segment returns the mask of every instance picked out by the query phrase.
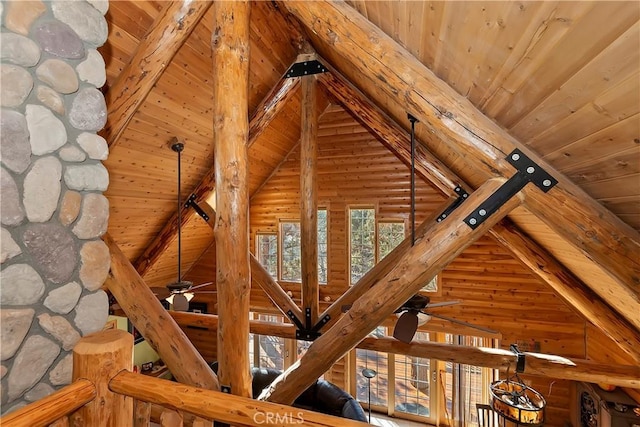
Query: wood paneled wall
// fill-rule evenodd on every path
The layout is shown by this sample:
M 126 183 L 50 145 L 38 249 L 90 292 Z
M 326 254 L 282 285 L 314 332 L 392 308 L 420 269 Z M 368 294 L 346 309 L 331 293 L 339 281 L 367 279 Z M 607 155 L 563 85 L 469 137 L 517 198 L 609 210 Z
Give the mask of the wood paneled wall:
M 485 236 L 467 249 L 442 272 L 440 277 L 441 295 L 432 297 L 434 301 L 460 299 L 461 305 L 438 309 L 444 315 L 499 330 L 502 335 L 501 345 L 507 348 L 512 342 L 538 343 L 540 352 L 580 358 L 587 357 L 588 337 L 586 322 L 492 238 Z M 408 225 L 410 198 L 408 169 L 341 108 L 331 106 L 320 120 L 318 164 L 319 206 L 327 208 L 329 225 L 329 284 L 321 286 L 321 299 L 328 295 L 332 301 L 348 288 L 348 206 L 375 206 L 379 219 L 402 219 Z M 252 240 L 257 232 L 277 232 L 280 219 L 299 219 L 299 148 L 294 148 L 270 179 L 252 199 L 250 217 Z M 522 378 L 548 398 L 548 426 L 563 426 L 570 418 L 571 382 L 527 376 Z M 418 222 L 437 208 L 444 199 L 434 188 L 418 179 L 417 190 L 417 218 Z M 214 250 L 209 250 L 189 273 L 189 279 L 198 282 L 210 277 L 215 265 Z M 274 307 L 260 289 L 252 289 L 252 310 L 274 311 Z M 346 365 L 340 362 L 326 375 L 340 386 L 345 386 Z M 283 284 L 299 302 L 300 284 Z M 215 295 L 200 295 L 197 300 L 207 300 L 213 308 Z M 432 320 L 434 327 L 447 325 Z

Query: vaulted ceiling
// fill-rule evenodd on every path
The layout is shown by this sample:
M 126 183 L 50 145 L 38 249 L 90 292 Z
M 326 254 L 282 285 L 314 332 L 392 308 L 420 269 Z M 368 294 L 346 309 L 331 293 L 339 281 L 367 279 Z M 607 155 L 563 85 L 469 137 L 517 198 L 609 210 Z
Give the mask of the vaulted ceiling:
M 407 131 L 407 107 L 401 102 L 419 78 L 406 72 L 396 51 L 370 53 L 389 70 L 395 69 L 409 85 L 392 96 L 379 85 L 381 76 L 361 65 L 369 59 L 349 54 L 349 43 L 378 45 L 381 37 L 372 30 L 379 29 L 445 83 L 513 137 L 618 217 L 613 227 L 618 239 L 629 239 L 636 250 L 626 268 L 627 277 L 638 277 L 640 214 L 640 8 L 636 2 L 445 2 L 348 1 L 354 12 L 374 27 L 359 32 L 322 31 L 322 25 L 297 22 L 286 4 L 260 1 L 252 3 L 249 106 L 254 115 L 300 52 L 306 38 L 317 53 Z M 141 258 L 176 213 L 176 154 L 168 147 L 173 136 L 184 140 L 182 194 L 189 194 L 211 174 L 213 163 L 212 71 L 211 44 L 213 14 L 210 8 L 177 52 L 119 136 L 114 139 L 107 164 L 112 182 L 107 192 L 111 205 L 109 232 L 132 263 Z M 137 49 L 156 31 L 168 2 L 159 1 L 112 1 L 107 16 L 110 30 L 108 41 L 101 50 L 107 66 L 106 100 L 114 98 L 108 91 L 121 79 Z M 517 226 L 591 288 L 631 288 L 630 312 L 638 305 L 638 282 L 623 283 L 584 251 L 526 208 L 519 208 L 510 216 Z M 250 146 L 250 195 L 258 190 L 298 142 L 300 99 L 296 91 L 269 125 Z M 439 138 L 427 124 L 418 124 L 417 135 L 422 144 L 474 189 L 487 179 L 487 171 L 471 168 L 447 140 Z M 210 245 L 214 237 L 208 224 L 195 217 L 183 229 L 183 269 L 188 269 Z M 176 246 L 169 243 L 143 277 L 150 286 L 162 286 L 176 278 Z M 110 102 L 110 123 L 119 119 Z M 450 97 L 453 108 L 464 104 Z M 549 212 L 561 208 L 550 203 Z

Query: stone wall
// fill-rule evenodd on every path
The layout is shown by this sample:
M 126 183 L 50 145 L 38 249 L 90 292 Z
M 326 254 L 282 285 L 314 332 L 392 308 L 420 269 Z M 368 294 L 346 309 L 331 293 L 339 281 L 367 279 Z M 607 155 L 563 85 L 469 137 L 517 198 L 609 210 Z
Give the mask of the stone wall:
M 43 397 L 71 381 L 72 357 L 70 351 L 80 337 L 102 329 L 108 316 L 107 295 L 100 289 L 110 269 L 109 251 L 100 238 L 107 228 L 109 201 L 101 194 L 108 187 L 108 174 L 101 162 L 108 154 L 107 142 L 96 134 L 106 123 L 106 107 L 103 94 L 97 89 L 105 84 L 105 64 L 97 49 L 107 40 L 107 0 L 47 1 L 3 0 L 0 4 L 1 29 L 0 100 L 2 109 L 0 119 L 0 195 L 1 232 L 0 311 L 1 400 L 3 413 Z

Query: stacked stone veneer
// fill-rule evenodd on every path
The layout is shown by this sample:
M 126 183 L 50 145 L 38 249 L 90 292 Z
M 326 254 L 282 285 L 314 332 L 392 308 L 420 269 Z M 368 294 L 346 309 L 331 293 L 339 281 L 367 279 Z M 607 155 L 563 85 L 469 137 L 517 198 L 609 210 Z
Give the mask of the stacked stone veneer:
M 109 251 L 99 237 L 107 230 L 108 201 L 102 194 L 108 187 L 108 173 L 100 161 L 107 158 L 108 150 L 105 140 L 96 134 L 106 123 L 106 107 L 103 94 L 97 89 L 105 84 L 105 64 L 97 49 L 107 40 L 107 25 L 104 15 L 107 11 L 109 1 L 45 1 L 3 0 L 0 4 L 1 29 L 0 98 L 1 107 L 0 126 L 0 195 L 1 231 L 0 312 L 1 400 L 3 413 L 43 397 L 71 381 L 72 365 L 71 350 L 80 337 L 102 329 L 108 316 L 108 298 L 100 288 L 105 280 L 110 266 Z

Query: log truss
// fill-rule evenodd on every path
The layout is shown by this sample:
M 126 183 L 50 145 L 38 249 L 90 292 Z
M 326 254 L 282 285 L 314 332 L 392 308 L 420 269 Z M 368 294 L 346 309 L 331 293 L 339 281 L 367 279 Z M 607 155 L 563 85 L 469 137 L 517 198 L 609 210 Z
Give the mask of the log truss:
M 639 297 L 640 265 L 634 257 L 640 247 L 637 233 L 516 141 L 435 76 L 407 52 L 345 4 L 338 2 L 288 2 L 280 9 L 286 9 L 306 27 L 323 37 L 342 55 L 360 66 L 391 97 L 400 90 L 406 93 L 398 102 L 428 126 L 432 134 L 451 145 L 469 166 L 484 172 L 487 178 L 497 176 L 507 178 L 514 172 L 504 157 L 515 148 L 519 148 L 560 181 L 548 194 L 530 186 L 524 187 L 525 206 L 589 257 L 604 267 L 615 280 L 615 288 L 589 288 L 562 266 L 547 252 L 520 232 L 508 221 L 498 223 L 498 216 L 476 230 L 459 229 L 463 214 L 498 187 L 502 181 L 490 180 L 469 197 L 469 201 L 455 212 L 456 225 L 450 220 L 421 231 L 419 243 L 438 241 L 437 236 L 447 243 L 419 255 L 416 249 L 401 250 L 384 270 L 376 271 L 368 285 L 360 287 L 362 294 L 349 296 L 353 305 L 347 314 L 338 320 L 340 307 L 337 302 L 329 309 L 337 315 L 300 362 L 282 376 L 262 398 L 289 403 L 303 390 L 308 379 L 317 377 L 419 288 L 424 281 L 438 272 L 468 243 L 487 230 L 564 299 L 617 343 L 626 353 L 639 361 L 640 325 Z M 350 110 L 402 160 L 407 163 L 407 134 L 336 72 L 319 76 L 321 84 L 341 103 Z M 298 83 L 298 79 L 282 79 L 260 105 L 250 123 L 248 144 L 252 143 L 290 97 Z M 472 189 L 425 150 L 418 150 L 418 172 L 446 194 L 451 195 L 454 188 L 459 187 L 470 193 Z M 301 316 L 301 311 L 252 256 L 250 263 L 253 282 L 259 281 L 280 310 L 292 311 Z M 137 271 L 143 276 L 175 237 L 177 212 L 135 264 Z M 108 132 L 110 146 L 114 145 L 126 124 L 153 85 L 129 96 L 139 103 L 114 109 L 115 118 Z M 215 188 L 213 168 L 194 191 L 199 201 L 204 200 Z M 406 286 L 386 303 L 381 303 L 391 292 L 380 284 L 396 289 L 400 282 Z M 521 201 L 516 196 L 499 213 L 501 218 Z M 341 43 L 350 38 L 333 30 L 355 35 L 362 43 Z M 547 208 L 553 202 L 566 207 L 561 213 Z M 394 68 L 401 67 L 402 71 L 393 71 L 384 56 L 393 58 Z M 182 218 L 187 222 L 194 211 L 185 209 Z M 417 260 L 423 269 L 419 271 L 410 267 Z M 177 50 L 184 39 L 176 38 Z M 110 114 L 117 101 L 110 101 Z M 121 298 L 135 298 L 124 293 Z M 205 14 L 207 6 L 197 14 Z

